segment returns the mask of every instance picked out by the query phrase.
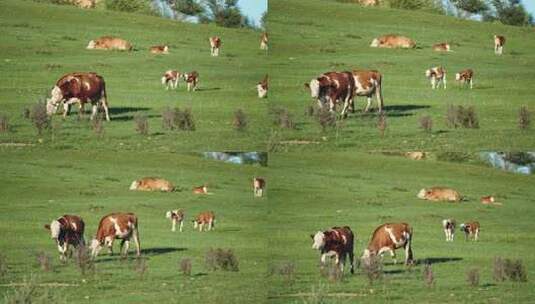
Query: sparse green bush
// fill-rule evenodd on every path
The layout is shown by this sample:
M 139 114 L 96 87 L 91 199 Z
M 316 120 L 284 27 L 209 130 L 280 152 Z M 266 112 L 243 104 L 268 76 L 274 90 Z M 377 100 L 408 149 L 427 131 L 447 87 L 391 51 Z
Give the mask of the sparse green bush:
M 247 128 L 248 122 L 246 115 L 241 109 L 238 109 L 238 110 L 234 112 L 234 116 L 232 124 L 236 131 L 243 131 Z
M 106 9 L 114 10 L 118 11 L 127 12 L 131 12 L 147 14 L 153 15 L 154 13 L 151 7 L 150 0 L 105 0 L 105 5 Z
M 517 260 L 505 259 L 505 273 L 506 275 L 509 279 L 510 280 L 514 282 L 527 282 L 527 272 L 525 267 L 523 264 L 522 260 Z
M 480 278 L 479 271 L 477 268 L 473 268 L 469 270 L 466 275 L 468 284 L 472 287 L 476 287 L 479 286 Z
M 287 109 L 285 108 L 271 108 L 270 111 L 274 125 L 275 125 L 281 128 L 291 129 L 295 129 L 295 124 L 291 115 Z
M 527 107 L 528 106 L 523 106 L 520 108 L 518 121 L 519 127 L 521 130 L 525 130 L 529 128 L 531 121 L 531 114 Z
M 191 259 L 187 258 L 183 258 L 179 263 L 179 268 L 183 275 L 190 276 L 192 271 L 192 264 Z
M 382 279 L 383 271 L 383 265 L 380 257 L 376 255 L 371 255 L 371 256 L 361 263 L 362 268 L 371 286 L 374 282 L 375 282 Z
M 432 118 L 429 116 L 424 116 L 419 119 L 420 127 L 421 128 L 426 132 L 430 133 L 432 131 L 433 121 L 432 123 Z
M 321 127 L 324 132 L 329 128 L 332 128 L 336 126 L 336 114 L 333 112 L 331 112 L 325 107 L 318 109 L 315 114 L 317 120 Z
M 25 278 L 22 284 L 16 287 L 11 291 L 7 292 L 4 297 L 4 303 L 9 304 L 47 304 L 51 303 L 60 304 L 67 303 L 67 300 L 63 297 L 61 292 L 57 292 L 54 288 L 50 287 L 45 287 L 43 288 L 38 285 L 37 280 L 33 275 L 29 279 Z
M 2 133 L 9 132 L 10 128 L 9 121 L 8 117 L 6 115 L 0 114 L 0 133 Z
M 232 271 L 236 272 L 239 271 L 239 267 L 238 260 L 231 249 L 224 249 L 220 248 L 214 249 L 210 248 L 205 255 L 205 264 L 208 270 L 213 271 L 219 270 L 228 271 Z
M 30 113 L 30 118 L 38 133 L 38 136 L 42 134 L 43 130 L 50 128 L 51 124 L 50 122 L 50 118 L 47 114 L 46 107 L 44 103 L 39 102 L 32 106 Z
M 424 283 L 425 283 L 427 287 L 432 287 L 434 284 L 435 280 L 434 275 L 431 264 L 427 263 L 424 266 L 423 271 L 422 271 Z
M 142 135 L 147 135 L 149 132 L 149 124 L 147 116 L 143 114 L 136 114 L 134 118 L 136 132 Z

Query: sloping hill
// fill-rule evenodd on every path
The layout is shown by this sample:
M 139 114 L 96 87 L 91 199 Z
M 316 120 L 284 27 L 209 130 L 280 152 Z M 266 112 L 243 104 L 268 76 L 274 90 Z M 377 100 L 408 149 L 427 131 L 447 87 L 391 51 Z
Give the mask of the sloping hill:
M 322 145 L 315 145 L 316 149 L 379 149 L 396 150 L 418 149 L 433 150 L 526 149 L 535 147 L 534 131 L 520 132 L 517 126 L 518 113 L 521 105 L 528 105 L 531 110 L 535 109 L 535 88 L 531 84 L 535 74 L 531 67 L 535 64 L 535 56 L 532 51 L 535 45 L 533 28 L 521 28 L 463 20 L 420 12 L 361 7 L 357 5 L 324 0 L 270 1 L 269 27 L 272 34 L 272 73 L 278 76 L 273 78 L 271 99 L 275 104 L 290 109 L 297 121 L 298 130 L 280 132 L 280 139 L 302 139 L 318 141 L 325 135 L 328 141 Z M 384 74 L 384 93 L 387 110 L 387 129 L 384 139 L 380 137 L 376 125 L 376 115 L 352 114 L 337 131 L 322 133 L 317 122 L 303 116 L 304 108 L 312 102 L 303 85 L 317 75 L 326 71 L 354 69 L 354 68 L 377 69 Z M 447 108 L 450 104 L 476 107 L 480 129 L 448 129 L 445 123 Z M 402 34 L 415 39 L 419 48 L 412 50 L 377 49 L 368 47 L 374 37 L 390 33 Z M 426 69 L 442 64 L 448 71 L 449 86 L 447 90 L 432 91 L 424 73 Z M 475 86 L 473 90 L 460 88 L 454 81 L 454 74 L 464 68 L 475 69 Z M 503 57 L 493 55 L 493 34 L 502 34 L 508 38 Z M 425 115 L 431 116 L 434 124 L 432 134 L 426 134 L 419 128 L 418 119 Z M 442 54 L 431 51 L 431 45 L 439 42 L 451 42 L 454 52 Z M 364 109 L 365 99 L 358 98 L 357 109 Z
M 108 147 L 124 149 L 144 149 L 156 151 L 226 150 L 251 150 L 263 148 L 262 134 L 266 134 L 265 111 L 265 102 L 257 99 L 255 85 L 267 71 L 264 63 L 267 53 L 259 50 L 259 32 L 243 29 L 229 29 L 208 25 L 186 24 L 149 16 L 97 10 L 82 10 L 74 7 L 40 4 L 30 1 L 7 0 L 0 3 L 0 33 L 2 40 L 0 47 L 0 98 L 1 112 L 9 117 L 13 127 L 13 132 L 0 135 L 0 142 L 35 142 L 37 138 L 31 123 L 21 117 L 23 108 L 36 102 L 47 95 L 57 79 L 65 73 L 75 71 L 92 71 L 100 73 L 106 80 L 113 121 L 106 124 L 103 138 L 95 136 L 86 122 L 78 122 L 74 114 L 63 122 L 58 114 L 54 119 L 55 131 L 44 135 L 44 144 L 66 147 Z M 191 107 L 198 129 L 194 132 L 164 132 L 161 127 L 161 111 L 167 106 L 184 108 Z M 177 69 L 183 72 L 197 70 L 200 75 L 200 88 L 198 92 L 187 93 L 183 84 L 178 91 L 166 92 L 160 82 L 161 76 L 166 69 Z M 115 35 L 131 41 L 137 51 L 131 53 L 90 51 L 85 49 L 88 41 L 104 35 Z M 136 113 L 149 116 L 150 137 L 136 136 L 132 119 Z M 244 132 L 236 132 L 232 126 L 233 113 L 239 108 L 243 109 L 248 117 L 250 127 Z M 223 42 L 221 56 L 217 58 L 210 57 L 208 36 L 219 35 Z M 166 56 L 157 56 L 148 53 L 149 46 L 166 43 L 171 47 L 170 54 Z

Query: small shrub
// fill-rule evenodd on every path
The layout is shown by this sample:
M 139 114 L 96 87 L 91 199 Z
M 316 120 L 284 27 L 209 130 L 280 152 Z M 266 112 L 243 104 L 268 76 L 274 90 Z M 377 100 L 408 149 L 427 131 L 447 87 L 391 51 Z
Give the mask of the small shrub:
M 471 160 L 472 156 L 470 153 L 464 152 L 451 152 L 448 151 L 444 152 L 440 152 L 436 153 L 436 159 L 439 161 L 460 162 L 459 163 L 463 162 L 467 162 Z
M 149 132 L 149 124 L 147 116 L 143 114 L 136 114 L 134 118 L 136 132 L 142 135 L 147 135 Z
M 163 129 L 168 130 L 176 130 L 191 131 L 195 131 L 196 128 L 194 118 L 190 108 L 187 108 L 183 111 L 178 108 L 171 108 L 167 107 L 162 113 L 162 125 Z
M 327 303 L 328 294 L 328 290 L 326 285 L 320 282 L 317 286 L 312 286 L 311 291 L 308 296 L 304 296 L 302 297 L 303 303 L 308 304 L 322 304 Z
M 380 257 L 376 255 L 371 255 L 367 260 L 362 262 L 361 264 L 364 272 L 369 281 L 370 285 L 379 280 L 382 278 L 383 271 L 383 267 L 382 262 Z
M 381 137 L 384 137 L 385 132 L 387 128 L 387 121 L 385 112 L 381 112 L 378 117 L 377 126 L 378 130 L 379 130 Z
M 30 118 L 38 133 L 38 136 L 42 134 L 43 130 L 48 129 L 50 126 L 50 118 L 47 114 L 46 107 L 44 103 L 36 103 L 36 104 L 32 106 L 30 113 Z
M 187 258 L 183 258 L 179 263 L 179 268 L 183 275 L 190 276 L 192 271 L 192 264 L 191 259 Z
M 137 257 L 135 260 L 133 269 L 139 275 L 142 280 L 148 270 L 148 265 L 146 259 L 142 257 Z
M 91 127 L 94 133 L 98 136 L 102 136 L 102 135 L 104 132 L 104 118 L 102 113 L 97 113 L 91 122 Z
M 213 271 L 219 270 L 228 271 L 235 271 L 233 272 L 239 271 L 238 259 L 230 248 L 226 250 L 221 248 L 215 249 L 209 249 L 205 256 L 205 264 L 208 270 Z
M 509 280 L 515 282 L 526 282 L 527 280 L 527 272 L 521 260 L 514 260 L 506 259 L 505 262 L 505 273 Z
M 453 105 L 448 105 L 447 109 L 446 118 L 446 125 L 450 128 L 458 128 L 457 107 Z
M 507 276 L 506 277 L 505 265 L 505 261 L 500 257 L 496 257 L 494 258 L 493 267 L 493 278 L 495 282 L 502 282 L 506 280 Z
M 105 0 L 105 5 L 107 9 L 126 12 L 135 12 L 147 14 L 154 14 L 152 10 L 150 5 L 150 1 L 146 0 Z
M 466 275 L 468 284 L 472 287 L 476 287 L 479 286 L 480 278 L 479 271 L 477 268 L 473 268 L 468 271 Z
M 30 119 L 30 117 L 31 111 L 29 107 L 25 107 L 23 108 L 22 117 L 25 119 Z
M 434 275 L 431 264 L 427 263 L 428 264 L 425 264 L 422 272 L 423 276 L 423 280 L 427 287 L 432 287 L 434 284 L 435 280 Z
M 271 108 L 270 111 L 274 125 L 281 127 L 279 128 L 293 129 L 295 128 L 295 124 L 291 115 L 287 109 L 283 108 Z
M 59 304 L 68 303 L 61 293 L 51 287 L 47 287 L 43 288 L 37 282 L 37 280 L 34 276 L 30 276 L 30 278 L 24 278 L 23 283 L 14 288 L 13 290 L 6 293 L 4 297 L 4 303 L 9 304 L 36 304 L 55 303 Z
M 313 106 L 311 105 L 309 105 L 305 107 L 305 110 L 304 115 L 307 117 L 313 117 L 315 112 L 315 110 Z
M 41 251 L 37 253 L 36 258 L 38 264 L 43 271 L 48 272 L 52 270 L 52 265 L 51 258 L 44 252 Z
M 528 106 L 523 106 L 520 108 L 518 121 L 519 127 L 522 130 L 528 129 L 530 125 L 531 119 L 531 114 L 527 107 Z
M 322 108 L 317 110 L 316 113 L 316 118 L 321 127 L 324 132 L 329 128 L 332 128 L 336 126 L 336 114 L 333 112 L 331 112 L 325 107 Z
M 8 117 L 2 114 L 0 114 L 0 133 L 9 132 L 10 128 Z
M 0 279 L 4 277 L 7 274 L 8 270 L 8 266 L 7 261 L 4 255 L 2 254 L 0 254 Z
M 424 116 L 419 119 L 420 128 L 429 133 L 430 132 L 432 131 L 433 121 L 432 123 L 432 118 L 429 116 Z
M 232 124 L 234 128 L 238 131 L 244 131 L 247 127 L 248 123 L 247 118 L 244 112 L 240 109 L 238 109 L 238 110 L 234 112 L 234 116 Z
M 282 262 L 277 265 L 271 265 L 270 269 L 269 270 L 269 275 L 277 274 L 285 278 L 285 280 L 289 282 L 293 281 L 295 277 L 296 267 L 295 263 L 287 261 L 288 262 Z
M 177 109 L 169 108 L 169 107 L 165 109 L 164 109 L 162 113 L 162 128 L 165 130 L 174 130 L 176 126 L 175 125 L 175 120 Z
M 324 277 L 326 277 L 329 281 L 333 282 L 337 282 L 341 281 L 343 277 L 343 273 L 340 267 L 338 266 L 334 263 L 326 263 L 328 264 L 322 266 L 320 269 L 320 274 Z
M 456 128 L 460 127 L 469 128 L 479 128 L 479 121 L 477 116 L 475 112 L 475 108 L 472 106 L 466 108 L 462 106 L 449 105 L 447 110 L 446 119 L 447 126 L 451 128 Z
M 76 251 L 76 255 L 75 256 L 76 260 L 76 264 L 78 267 L 82 275 L 85 275 L 88 271 L 93 272 L 94 272 L 95 268 L 94 264 L 86 247 L 84 246 L 79 246 Z

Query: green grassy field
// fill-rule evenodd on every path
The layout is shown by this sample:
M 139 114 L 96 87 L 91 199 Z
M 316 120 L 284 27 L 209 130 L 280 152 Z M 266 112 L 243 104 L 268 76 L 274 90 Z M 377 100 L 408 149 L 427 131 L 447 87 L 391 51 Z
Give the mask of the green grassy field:
M 517 126 L 518 113 L 521 105 L 527 105 L 532 110 L 535 106 L 533 85 L 535 57 L 531 51 L 535 46 L 533 29 L 507 26 L 463 20 L 415 11 L 392 10 L 381 8 L 364 8 L 357 5 L 321 0 L 270 0 L 269 30 L 272 34 L 272 45 L 270 54 L 272 81 L 270 103 L 289 109 L 298 125 L 294 131 L 282 130 L 276 134 L 280 140 L 303 140 L 320 142 L 324 144 L 307 146 L 283 145 L 279 150 L 338 150 L 342 149 L 377 150 L 407 150 L 414 149 L 459 151 L 490 149 L 523 150 L 534 146 L 534 131 L 520 132 Z M 356 107 L 359 111 L 344 122 L 338 131 L 322 132 L 317 122 L 304 116 L 305 107 L 312 103 L 309 92 L 302 85 L 325 71 L 356 69 L 378 69 L 383 75 L 383 91 L 387 114 L 387 129 L 384 138 L 380 137 L 376 125 L 376 115 L 362 115 L 366 99 L 358 98 Z M 445 122 L 446 110 L 449 104 L 475 107 L 480 123 L 480 129 L 448 129 Z M 368 47 L 374 37 L 390 33 L 405 35 L 414 39 L 420 48 L 409 50 L 378 49 Z M 432 91 L 424 73 L 426 69 L 442 64 L 448 71 L 449 86 L 447 90 Z M 473 90 L 463 89 L 455 84 L 455 72 L 471 67 L 475 72 L 475 86 Z M 496 33 L 504 34 L 508 39 L 503 57 L 494 56 L 492 36 Z M 428 134 L 419 129 L 418 119 L 428 114 L 433 120 L 433 132 Z M 431 51 L 431 44 L 445 41 L 450 43 L 454 52 L 442 54 Z
M 294 278 L 276 274 L 271 277 L 270 301 L 274 303 L 424 303 L 525 303 L 533 301 L 534 295 L 532 278 L 534 274 L 535 260 L 532 253 L 534 238 L 532 234 L 532 205 L 535 201 L 534 193 L 530 190 L 534 181 L 533 177 L 509 174 L 477 164 L 441 162 L 433 160 L 415 161 L 401 157 L 349 152 L 317 155 L 277 154 L 270 158 L 270 176 L 275 177 L 270 187 L 271 223 L 273 223 L 269 245 L 273 265 L 295 264 Z M 418 265 L 409 270 L 401 264 L 393 265 L 388 253 L 384 259 L 384 275 L 382 280 L 370 285 L 361 268 L 354 275 L 346 275 L 341 282 L 333 283 L 320 275 L 319 252 L 311 248 L 312 241 L 308 235 L 334 226 L 349 225 L 356 235 L 355 252 L 357 256 L 361 255 L 374 229 L 382 223 L 404 221 L 410 223 L 414 228 L 413 249 Z M 495 283 L 492 276 L 494 256 L 522 259 L 528 271 L 528 283 Z M 456 231 L 454 243 L 446 243 L 440 222 L 450 216 L 459 222 L 477 220 L 481 223 L 480 242 L 465 241 L 462 232 Z M 421 188 L 435 185 L 454 187 L 468 199 L 461 203 L 443 203 L 423 201 L 415 197 Z M 423 281 L 422 270 L 426 260 L 431 263 L 435 278 L 434 286 L 429 288 Z M 479 268 L 480 282 L 479 287 L 470 287 L 466 281 L 466 272 L 472 268 Z M 491 207 L 480 205 L 479 196 L 494 194 L 503 205 Z M 403 250 L 398 253 L 398 261 L 403 260 Z M 323 295 L 324 302 L 317 301 Z
M 255 85 L 265 75 L 267 52 L 259 50 L 259 32 L 245 29 L 228 29 L 211 25 L 198 25 L 176 22 L 156 17 L 99 10 L 82 10 L 75 7 L 39 4 L 31 1 L 8 0 L 0 3 L 1 36 L 0 55 L 0 112 L 8 117 L 13 127 L 12 133 L 0 134 L 0 142 L 37 142 L 36 132 L 29 121 L 22 118 L 23 109 L 48 95 L 55 82 L 66 73 L 76 71 L 93 71 L 102 75 L 106 81 L 112 121 L 106 124 L 103 138 L 95 136 L 86 121 L 79 122 L 75 111 L 64 122 L 59 115 L 53 119 L 56 129 L 42 135 L 46 145 L 74 148 L 79 147 L 140 150 L 140 142 L 143 149 L 154 151 L 258 150 L 265 148 L 265 135 L 269 126 L 264 119 L 267 101 L 257 99 Z M 197 128 L 196 132 L 167 132 L 162 130 L 161 113 L 165 107 L 192 108 Z M 182 72 L 197 70 L 200 75 L 199 91 L 188 94 L 183 81 L 178 91 L 166 91 L 159 81 L 162 75 L 167 69 L 177 69 Z M 137 51 L 131 52 L 107 52 L 85 50 L 88 41 L 104 35 L 115 35 L 130 41 Z M 135 134 L 133 117 L 136 113 L 149 116 L 149 136 L 142 139 Z M 250 127 L 244 132 L 236 132 L 232 126 L 233 113 L 240 108 L 246 113 Z M 219 34 L 223 44 L 220 56 L 215 58 L 210 56 L 208 37 Z M 170 55 L 153 55 L 148 52 L 149 46 L 167 43 L 170 47 Z

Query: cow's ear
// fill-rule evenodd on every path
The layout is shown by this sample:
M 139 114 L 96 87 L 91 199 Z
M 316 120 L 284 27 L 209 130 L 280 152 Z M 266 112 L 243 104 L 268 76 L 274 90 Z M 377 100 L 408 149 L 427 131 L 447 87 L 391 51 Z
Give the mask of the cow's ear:
M 311 239 L 314 239 L 314 235 L 312 234 L 310 234 Z
M 50 230 L 50 225 L 49 224 L 45 224 L 44 227 L 46 230 Z
M 310 88 L 310 87 L 309 83 L 304 83 L 304 85 L 306 88 Z

